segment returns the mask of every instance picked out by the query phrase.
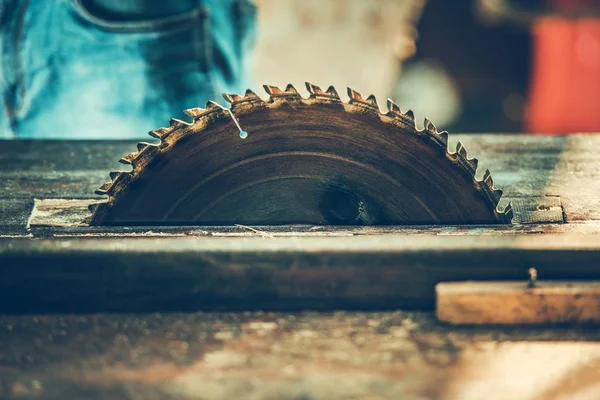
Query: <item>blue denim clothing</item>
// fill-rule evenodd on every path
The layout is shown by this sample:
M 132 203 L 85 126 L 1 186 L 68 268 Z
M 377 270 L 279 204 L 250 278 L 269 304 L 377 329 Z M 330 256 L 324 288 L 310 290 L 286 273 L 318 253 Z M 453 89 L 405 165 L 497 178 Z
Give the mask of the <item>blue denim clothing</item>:
M 204 105 L 207 100 L 220 98 L 222 92 L 242 92 L 251 85 L 248 57 L 254 36 L 256 9 L 251 0 L 186 0 L 193 6 L 185 11 L 142 19 L 145 14 L 110 15 L 90 6 L 90 2 L 81 0 L 4 0 L 0 2 L 0 52 L 2 56 L 0 82 L 4 106 L 0 114 L 0 137 L 86 139 L 146 138 L 148 130 L 167 125 L 170 117 L 183 118 L 182 109 Z M 145 0 L 146 5 L 156 0 Z

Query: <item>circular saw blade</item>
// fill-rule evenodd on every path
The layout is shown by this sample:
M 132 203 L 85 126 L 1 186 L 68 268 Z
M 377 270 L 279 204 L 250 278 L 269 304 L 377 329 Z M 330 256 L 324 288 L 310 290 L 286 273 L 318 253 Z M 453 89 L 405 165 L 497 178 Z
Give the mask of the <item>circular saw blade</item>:
M 426 119 L 424 130 L 417 130 L 412 112 L 403 113 L 393 102 L 388 101 L 388 113 L 381 113 L 373 95 L 365 99 L 349 88 L 350 102 L 343 102 L 332 86 L 326 91 L 307 83 L 310 96 L 304 99 L 290 84 L 285 90 L 265 85 L 269 98 L 267 102 L 249 90 L 244 96 L 224 95 L 231 104 L 230 110 L 210 101 L 206 107 L 186 110 L 193 119 L 192 124 L 172 119 L 170 128 L 161 128 L 149 134 L 160 139 L 160 144 L 139 143 L 137 152 L 125 156 L 121 161 L 132 166 L 132 170 L 111 173 L 111 181 L 103 185 L 96 193 L 109 195 L 107 200 L 91 205 L 93 225 L 233 225 L 321 224 L 330 225 L 451 224 L 509 223 L 512 215 L 510 207 L 500 212 L 497 207 L 502 191 L 495 188 L 488 170 L 481 182 L 475 179 L 477 159 L 468 159 L 465 148 L 459 143 L 454 153 L 447 150 L 447 132 L 438 133 L 434 125 Z

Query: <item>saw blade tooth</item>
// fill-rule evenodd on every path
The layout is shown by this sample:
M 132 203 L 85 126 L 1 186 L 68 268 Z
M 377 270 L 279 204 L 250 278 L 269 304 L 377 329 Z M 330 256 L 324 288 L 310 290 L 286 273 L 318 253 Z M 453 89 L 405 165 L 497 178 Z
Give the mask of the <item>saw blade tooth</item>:
M 460 140 L 457 144 L 456 147 L 456 153 L 464 163 L 468 164 L 467 165 L 471 170 L 472 175 L 474 176 L 476 172 L 478 163 L 478 159 L 468 159 L 468 154 L 466 149 Z
M 108 173 L 112 181 L 114 181 L 124 172 L 120 171 L 112 171 Z
M 300 96 L 300 95 L 296 88 L 291 84 L 291 83 L 287 85 L 285 90 L 283 94 L 287 95 Z
M 194 119 L 203 114 L 204 111 L 205 110 L 199 107 L 193 107 L 195 108 L 190 108 L 183 111 L 185 115 L 189 116 L 190 118 Z
M 447 148 L 448 144 L 448 139 L 449 135 L 447 131 L 443 131 L 438 134 L 438 137 L 445 147 Z
M 279 95 L 283 94 L 283 91 L 276 86 L 267 85 L 263 85 L 263 87 L 267 94 L 268 94 L 271 96 L 275 95 Z
M 128 165 L 132 165 L 135 157 L 138 153 L 131 153 L 121 158 L 119 161 L 122 164 Z
M 210 113 L 215 110 L 224 108 L 214 101 L 211 100 L 206 103 L 205 108 L 197 107 L 191 108 L 184 110 L 185 114 L 195 120 L 204 115 Z M 189 126 L 189 124 L 184 121 L 172 118 L 170 122 L 172 130 L 173 129 L 179 128 L 183 126 Z
M 229 94 L 223 93 L 222 95 L 226 101 L 230 103 L 231 104 L 236 103 L 242 101 L 243 98 L 237 94 Z
M 121 164 L 131 165 L 135 168 L 138 163 L 138 161 L 142 156 L 142 155 L 149 147 L 157 148 L 158 146 L 150 143 L 144 142 L 140 142 L 136 144 L 138 151 L 129 154 L 123 157 L 119 161 Z
M 257 95 L 256 93 L 249 89 L 247 89 L 243 97 L 236 94 L 223 94 L 224 98 L 231 104 L 230 110 L 234 111 L 238 109 L 238 107 L 242 107 L 246 104 L 250 104 L 254 106 L 259 106 L 266 105 L 266 102 Z M 224 110 L 226 108 L 218 106 Z
M 389 98 L 387 100 L 387 105 L 389 112 L 395 115 L 402 115 L 402 112 L 399 106 Z
M 111 182 L 107 182 L 101 185 L 100 188 L 96 189 L 94 193 L 98 195 L 104 195 L 108 194 L 109 191 L 112 186 L 112 180 Z
M 88 205 L 88 210 L 93 214 L 95 213 L 98 208 L 99 208 L 102 203 L 92 203 Z
M 503 192 L 501 189 L 494 189 L 494 183 L 490 172 L 487 168 L 484 174 L 482 182 L 484 186 L 484 190 L 488 195 L 492 201 L 495 208 L 498 205 L 502 196 Z M 505 222 L 510 222 L 510 218 L 505 218 Z
M 306 87 L 310 95 L 309 98 L 317 101 L 322 104 L 337 104 L 342 102 L 337 92 L 333 86 L 329 86 L 329 87 L 325 92 L 318 86 L 312 84 L 306 81 Z
M 478 159 L 476 158 L 472 158 L 474 159 L 466 159 L 466 160 L 470 165 L 472 169 L 474 174 L 477 170 L 478 166 Z
M 152 137 L 159 139 L 161 139 L 164 135 L 168 134 L 171 130 L 170 128 L 163 127 L 149 131 L 149 135 Z
M 255 92 L 250 89 L 247 89 L 243 98 L 244 101 L 249 101 L 253 102 L 264 103 L 264 99 L 263 101 Z
M 306 88 L 311 96 L 318 95 L 323 95 L 325 94 L 320 87 L 312 84 L 308 82 L 305 82 L 305 84 Z
M 403 115 L 414 122 L 415 120 L 414 112 L 411 110 L 407 110 Z
M 181 120 L 175 118 L 171 118 L 169 122 L 169 123 L 171 130 L 179 129 L 180 128 L 186 126 L 190 125 L 189 124 Z
M 486 169 L 485 173 L 484 174 L 483 181 L 491 190 L 493 187 L 493 179 L 489 170 L 490 169 Z
M 369 95 L 366 99 L 362 97 L 362 95 L 356 91 L 348 87 L 348 94 L 350 98 L 349 104 L 356 104 L 360 105 L 365 108 L 379 113 L 380 110 L 376 99 L 374 95 Z
M 110 171 L 109 174 L 111 181 L 105 183 L 99 188 L 95 192 L 96 194 L 103 195 L 109 195 L 113 194 L 114 188 L 118 181 L 120 181 L 123 176 L 130 176 L 130 173 L 126 171 Z
M 504 209 L 502 213 L 503 215 L 504 213 L 505 221 L 507 222 L 511 222 L 511 221 L 514 216 L 514 212 L 511 201 L 509 202 L 507 206 Z
M 456 154 L 457 154 L 462 158 L 465 160 L 467 160 L 467 152 L 461 141 L 458 141 L 457 145 L 456 146 Z
M 217 109 L 222 109 L 223 107 L 219 104 L 212 100 L 210 100 L 206 102 L 205 109 L 204 113 Z
M 348 86 L 347 91 L 348 95 L 352 102 L 352 100 L 360 102 L 364 102 L 364 99 L 360 93 L 349 87 Z
M 424 119 L 424 129 L 425 129 L 433 133 L 437 133 L 437 128 L 426 116 Z
M 239 107 L 243 107 L 244 104 L 249 104 L 253 106 L 264 106 L 268 103 L 259 97 L 260 96 L 255 93 L 251 90 L 247 89 L 242 99 L 231 104 L 231 110 L 234 111 Z
M 379 106 L 377 100 L 376 101 L 376 96 L 373 94 L 372 94 L 368 96 L 366 100 L 365 98 L 365 102 L 371 104 L 371 105 L 379 110 Z
M 139 153 L 143 152 L 144 150 L 150 146 L 151 146 L 151 144 L 146 142 L 141 142 L 137 143 L 137 148 Z
M 134 153 L 130 153 L 125 156 L 118 161 L 122 164 L 133 165 L 136 163 L 137 157 L 138 157 L 140 153 L 136 152 Z
M 428 128 L 428 126 L 430 122 L 428 118 L 426 116 L 424 119 L 423 125 L 425 130 L 429 129 Z
M 329 95 L 333 98 L 340 100 L 342 100 L 341 99 L 337 91 L 334 86 L 329 86 L 326 92 Z
M 292 84 L 288 84 L 285 90 L 283 91 L 277 87 L 274 86 L 264 85 L 265 89 L 270 96 L 270 100 L 272 101 L 276 99 L 295 100 L 300 100 L 301 98 L 299 93 Z
M 494 198 L 495 202 L 498 203 L 502 197 L 503 191 L 502 189 L 495 189 L 492 191 Z
M 136 154 L 134 153 L 130 154 L 128 154 L 124 157 L 119 160 L 120 163 L 122 164 L 129 165 L 133 164 L 133 159 L 132 154 Z

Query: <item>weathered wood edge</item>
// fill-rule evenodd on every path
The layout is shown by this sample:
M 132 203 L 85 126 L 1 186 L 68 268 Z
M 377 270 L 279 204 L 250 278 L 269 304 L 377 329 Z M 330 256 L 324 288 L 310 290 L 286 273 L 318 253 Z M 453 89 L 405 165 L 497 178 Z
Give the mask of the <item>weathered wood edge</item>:
M 83 235 L 89 232 L 110 232 L 130 230 L 139 230 L 140 227 L 130 226 L 125 227 L 105 226 L 90 226 L 89 221 L 91 214 L 88 208 L 91 204 L 98 203 L 99 199 L 41 199 L 35 198 L 34 207 L 29 218 L 28 227 L 35 231 L 46 228 L 51 228 L 57 232 L 66 231 L 76 231 Z M 479 225 L 486 230 L 495 231 L 501 230 L 514 231 L 520 225 L 548 223 L 563 223 L 563 211 L 559 196 L 532 196 L 524 197 L 503 198 L 501 207 L 505 207 L 511 202 L 514 212 L 513 224 L 501 224 Z M 441 226 L 416 226 L 411 230 L 430 230 L 437 229 L 448 230 L 455 229 L 459 226 L 445 225 Z M 155 229 L 168 232 L 178 227 L 160 226 L 155 226 Z M 380 226 L 370 226 L 366 229 L 381 228 Z M 337 227 L 325 227 L 326 230 L 333 230 Z M 404 227 L 407 233 L 412 231 Z M 463 227 L 476 226 L 474 225 L 467 225 Z M 51 229 L 45 229 L 47 233 Z M 203 228 L 199 226 L 195 228 Z
M 524 280 L 504 282 L 495 281 L 479 282 L 468 281 L 462 282 L 444 282 L 436 285 L 436 315 L 440 321 L 458 325 L 490 325 L 553 324 L 575 323 L 588 324 L 600 324 L 600 281 L 570 281 L 538 282 L 532 287 Z
M 65 239 L 0 239 L 0 271 L 6 278 L 0 281 L 0 312 L 60 312 L 204 310 L 387 309 L 433 309 L 435 301 L 434 288 L 438 282 L 469 280 L 522 280 L 531 266 L 536 267 L 543 279 L 600 279 L 600 242 L 596 237 L 583 235 L 530 235 L 477 237 L 459 236 L 388 236 L 331 237 L 327 239 L 311 237 L 267 238 L 258 237 L 213 239 L 207 238 Z

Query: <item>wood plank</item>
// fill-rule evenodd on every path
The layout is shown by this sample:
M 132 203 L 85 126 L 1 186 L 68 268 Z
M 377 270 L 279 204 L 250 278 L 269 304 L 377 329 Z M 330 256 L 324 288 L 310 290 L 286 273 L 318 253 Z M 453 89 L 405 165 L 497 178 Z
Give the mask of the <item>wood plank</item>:
M 563 211 L 560 196 L 543 196 L 521 197 L 515 197 L 509 198 L 505 195 L 504 200 L 505 204 L 511 203 L 514 211 L 513 224 L 530 224 L 553 223 L 564 223 Z
M 513 135 L 458 135 L 472 155 L 480 159 L 480 171 L 487 167 L 491 170 L 495 181 L 509 196 L 530 195 L 560 195 L 568 222 L 600 219 L 600 197 L 596 195 L 600 190 L 600 134 L 588 134 L 551 137 L 515 134 Z
M 5 174 L 24 173 L 22 174 L 36 173 L 82 171 L 98 170 L 107 171 L 112 168 L 125 168 L 117 161 L 124 155 L 135 150 L 137 142 L 129 140 L 108 140 L 104 141 L 96 140 L 0 140 L 0 173 Z M 148 142 L 152 142 L 154 138 L 148 137 Z
M 119 232 L 128 233 L 136 231 L 147 231 L 149 227 L 128 226 L 126 231 L 123 227 L 105 226 L 89 226 L 89 221 L 91 214 L 88 209 L 89 205 L 98 201 L 97 199 L 36 199 L 29 223 L 29 227 L 36 233 L 40 227 L 50 227 L 54 229 L 45 230 L 46 234 L 60 235 L 66 233 L 77 233 L 84 236 L 90 233 L 109 232 L 115 234 Z M 492 225 L 471 226 L 467 225 L 459 226 L 447 225 L 436 227 L 443 233 L 461 232 L 468 235 L 471 230 L 479 234 L 484 234 L 492 232 L 522 232 L 524 228 L 518 225 L 523 224 L 562 223 L 563 217 L 560 197 L 555 196 L 547 197 L 538 197 L 504 199 L 505 206 L 510 201 L 513 205 L 515 215 L 512 225 Z M 434 233 L 436 228 L 432 226 L 374 226 L 370 227 L 358 226 L 349 226 L 345 229 L 360 234 L 364 234 L 380 232 L 402 232 L 408 234 L 417 234 L 425 232 Z M 187 228 L 168 226 L 153 226 L 152 233 L 185 232 L 201 231 L 205 228 L 215 233 L 215 227 L 191 226 Z M 323 233 L 339 231 L 339 227 L 329 226 L 298 226 L 298 233 L 321 235 Z M 277 226 L 260 226 L 262 230 L 281 233 Z M 293 235 L 292 225 L 287 225 L 288 229 L 284 229 L 286 234 Z M 227 232 L 232 230 L 224 226 Z M 254 229 L 246 227 L 246 231 Z M 76 230 L 71 228 L 82 228 Z
M 66 312 L 186 310 L 231 310 L 250 309 L 285 310 L 312 309 L 432 309 L 435 303 L 434 288 L 438 282 L 470 280 L 517 280 L 526 275 L 529 267 L 536 265 L 546 280 L 600 279 L 600 243 L 595 236 L 579 235 L 486 236 L 484 240 L 470 236 L 406 236 L 398 235 L 331 237 L 232 237 L 213 238 L 209 237 L 138 237 L 127 240 L 107 236 L 103 238 L 0 239 L 0 273 L 11 279 L 0 280 L 0 312 Z
M 525 281 L 519 282 L 444 282 L 436 285 L 436 312 L 439 320 L 453 324 L 476 324 L 480 325 L 497 324 L 509 325 L 520 324 L 571 323 L 600 323 L 600 281 L 575 282 L 571 281 L 537 282 L 534 287 L 529 287 Z
M 24 236 L 28 235 L 28 220 L 32 212 L 34 203 L 33 199 L 26 198 L 8 199 L 0 198 L 0 237 L 13 236 Z

